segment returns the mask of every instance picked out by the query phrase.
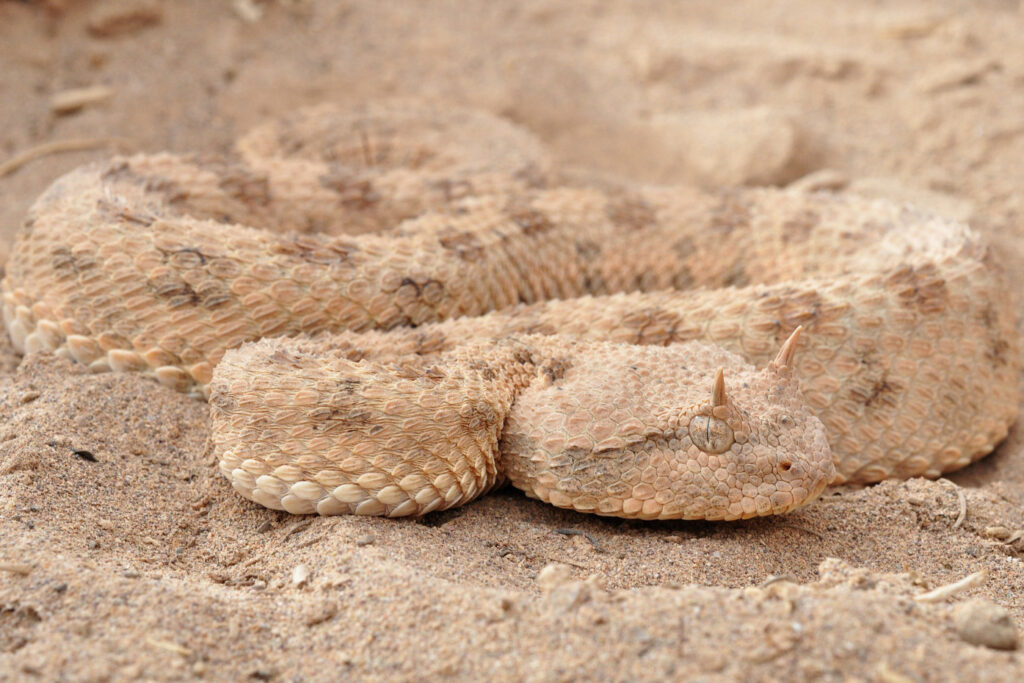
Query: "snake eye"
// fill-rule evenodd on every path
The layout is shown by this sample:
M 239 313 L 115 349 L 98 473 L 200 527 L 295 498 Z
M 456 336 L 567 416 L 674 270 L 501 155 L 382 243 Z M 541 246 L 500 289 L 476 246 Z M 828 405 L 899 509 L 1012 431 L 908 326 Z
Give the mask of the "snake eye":
M 695 417 L 690 421 L 688 429 L 691 440 L 700 450 L 710 454 L 717 454 L 728 450 L 734 441 L 733 431 L 725 421 L 714 417 L 700 415 Z

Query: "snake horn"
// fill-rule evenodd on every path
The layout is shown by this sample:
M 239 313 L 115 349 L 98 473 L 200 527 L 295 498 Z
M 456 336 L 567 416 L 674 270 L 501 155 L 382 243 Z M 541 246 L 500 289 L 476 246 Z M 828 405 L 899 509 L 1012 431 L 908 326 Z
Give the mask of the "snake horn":
M 712 407 L 724 406 L 726 402 L 725 395 L 724 370 L 723 367 L 719 367 L 715 375 L 712 391 Z
M 804 328 L 802 325 L 797 327 L 783 344 L 772 364 L 776 369 L 783 369 L 791 367 L 795 353 L 797 342 Z

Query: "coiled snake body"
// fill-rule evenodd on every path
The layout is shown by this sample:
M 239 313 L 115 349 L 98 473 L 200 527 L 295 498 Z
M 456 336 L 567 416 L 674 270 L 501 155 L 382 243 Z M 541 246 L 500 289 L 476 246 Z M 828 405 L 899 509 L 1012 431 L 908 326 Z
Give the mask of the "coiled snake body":
M 142 372 L 175 389 L 210 398 L 214 447 L 223 472 L 243 495 L 266 506 L 301 513 L 419 514 L 464 503 L 506 479 L 530 494 L 563 507 L 625 517 L 731 519 L 784 512 L 812 500 L 830 482 L 873 482 L 887 477 L 934 476 L 963 466 L 993 450 L 1017 415 L 1019 358 L 1014 308 L 987 248 L 968 227 L 905 207 L 843 196 L 758 189 L 711 194 L 683 188 L 595 189 L 557 185 L 539 144 L 521 130 L 484 114 L 411 103 L 345 109 L 317 107 L 251 132 L 229 159 L 144 154 L 86 167 L 60 178 L 33 206 L 12 252 L 3 284 L 5 325 L 18 351 L 52 351 L 99 370 Z

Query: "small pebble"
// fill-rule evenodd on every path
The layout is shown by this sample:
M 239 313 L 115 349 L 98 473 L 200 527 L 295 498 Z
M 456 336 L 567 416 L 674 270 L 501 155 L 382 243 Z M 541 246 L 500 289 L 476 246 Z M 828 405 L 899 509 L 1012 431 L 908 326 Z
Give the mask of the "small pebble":
M 32 568 L 29 564 L 20 563 L 0 562 L 0 572 L 6 572 L 26 576 L 32 572 Z
M 984 59 L 971 62 L 956 60 L 951 63 L 941 65 L 925 72 L 917 81 L 917 88 L 919 92 L 930 94 L 978 84 L 988 73 L 998 69 L 998 64 L 989 59 Z
M 1015 650 L 1018 646 L 1018 634 L 1016 626 L 1008 610 L 1000 606 L 984 600 L 974 599 L 960 604 L 954 610 L 954 624 L 958 635 L 968 643 L 1001 650 Z
M 70 114 L 90 105 L 102 102 L 111 98 L 114 94 L 114 90 L 106 86 L 92 86 L 88 87 L 64 90 L 54 94 L 51 99 L 50 106 L 52 112 L 59 115 Z
M 365 546 L 373 544 L 376 540 L 374 535 L 369 534 L 360 537 L 354 542 L 358 546 Z
M 592 590 L 584 581 L 570 581 L 556 586 L 547 594 L 548 604 L 553 612 L 563 614 L 574 610 L 591 599 Z
M 300 564 L 293 569 L 291 581 L 293 585 L 297 587 L 301 587 L 307 583 L 311 574 L 311 572 L 307 565 L 303 564 Z
M 235 13 L 239 18 L 248 23 L 257 23 L 263 16 L 263 8 L 259 5 L 255 4 L 252 0 L 234 0 L 232 7 Z
M 1001 526 L 990 526 L 985 528 L 984 533 L 986 536 L 1000 540 L 1005 540 L 1009 538 L 1012 532 L 1007 527 Z
M 544 566 L 537 574 L 536 581 L 542 590 L 549 592 L 556 587 L 572 580 L 572 575 L 571 568 L 567 565 L 559 563 L 551 563 Z

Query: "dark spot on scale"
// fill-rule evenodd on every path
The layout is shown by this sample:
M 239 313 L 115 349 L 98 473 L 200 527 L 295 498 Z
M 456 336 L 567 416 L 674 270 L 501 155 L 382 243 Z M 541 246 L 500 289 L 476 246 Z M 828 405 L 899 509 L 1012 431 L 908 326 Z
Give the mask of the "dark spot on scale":
M 415 290 L 415 294 L 418 299 L 422 291 L 420 285 L 413 279 L 408 277 L 404 277 L 401 281 L 400 286 L 412 286 Z
M 940 314 L 948 308 L 948 289 L 944 279 L 936 275 L 934 266 L 926 266 L 920 267 L 904 266 L 889 275 L 886 284 L 893 290 L 900 305 L 905 308 L 912 309 L 924 315 Z
M 572 366 L 571 361 L 567 358 L 562 357 L 553 359 L 549 361 L 542 366 L 541 370 L 552 385 L 563 378 L 566 373 Z
M 722 286 L 733 287 L 743 287 L 750 284 L 750 278 L 745 267 L 740 261 L 736 261 L 723 275 L 722 282 Z
M 196 291 L 187 283 L 183 281 L 169 281 L 164 283 L 149 283 L 156 295 L 162 298 L 167 299 L 169 308 L 177 308 L 188 305 L 199 305 L 200 298 Z
M 291 238 L 280 239 L 271 245 L 270 249 L 272 253 L 296 257 L 308 263 L 323 265 L 330 265 L 344 263 L 350 259 L 352 255 L 360 251 L 360 246 L 346 238 L 335 238 L 326 240 L 313 235 L 297 235 Z
M 451 202 L 468 197 L 474 194 L 475 190 L 473 185 L 469 180 L 463 179 L 454 180 L 446 178 L 432 183 L 432 186 L 443 194 L 446 202 Z
M 696 280 L 691 270 L 684 264 L 678 264 L 678 270 L 673 274 L 672 281 L 673 288 L 681 290 L 685 290 L 693 288 L 696 284 Z
M 183 254 L 191 254 L 197 257 L 200 265 L 205 265 L 207 262 L 207 257 L 199 248 L 186 247 L 169 251 L 164 251 L 165 256 Z
M 601 254 L 602 250 L 601 246 L 593 240 L 585 239 L 581 239 L 576 241 L 574 245 L 576 253 L 582 261 L 587 262 L 591 261 Z
M 58 272 L 62 271 L 75 273 L 79 273 L 79 267 L 76 259 L 69 247 L 61 246 L 53 249 L 51 253 L 52 261 L 52 267 Z
M 513 355 L 513 361 L 520 365 L 529 364 L 533 364 L 534 360 L 531 352 L 527 349 L 517 349 Z
M 697 250 L 696 244 L 693 238 L 689 236 L 684 236 L 680 238 L 673 244 L 672 249 L 680 260 L 684 260 L 694 255 Z
M 728 193 L 723 196 L 719 205 L 710 211 L 710 222 L 709 226 L 713 232 L 728 235 L 738 228 L 746 228 L 750 223 L 750 208 L 749 203 L 745 201 L 738 195 L 734 193 Z
M 349 210 L 366 210 L 373 207 L 381 201 L 382 197 L 376 190 L 370 180 L 362 178 L 355 174 L 341 170 L 336 167 L 329 172 L 318 177 L 318 183 L 324 188 L 332 191 L 338 195 L 340 204 Z
M 521 181 L 529 187 L 536 188 L 543 188 L 548 186 L 547 175 L 543 170 L 532 163 L 531 163 L 519 169 L 513 174 L 513 178 Z
M 986 352 L 986 356 L 991 360 L 998 364 L 1003 365 L 1007 364 L 1007 353 L 1010 348 L 1008 342 L 1002 339 L 998 339 L 993 342 L 991 346 Z
M 462 259 L 468 261 L 476 261 L 481 260 L 484 255 L 484 248 L 479 239 L 475 234 L 468 232 L 451 229 L 438 236 L 439 242 L 443 248 L 455 253 Z
M 510 218 L 521 230 L 524 235 L 531 236 L 544 234 L 553 228 L 553 224 L 545 214 L 526 205 L 510 207 L 507 211 Z
M 851 394 L 855 400 L 861 400 L 866 407 L 870 407 L 877 402 L 883 401 L 889 396 L 897 391 L 897 388 L 883 378 L 875 382 L 871 389 L 870 393 L 866 397 L 862 394 L 858 392 Z
M 626 195 L 611 199 L 605 209 L 606 217 L 617 227 L 632 231 L 643 230 L 655 224 L 657 216 L 654 210 L 642 196 L 634 195 Z
M 228 162 L 223 164 L 218 164 L 214 171 L 218 177 L 218 186 L 229 196 L 245 204 L 260 206 L 266 206 L 272 201 L 268 176 L 257 172 L 238 162 Z

